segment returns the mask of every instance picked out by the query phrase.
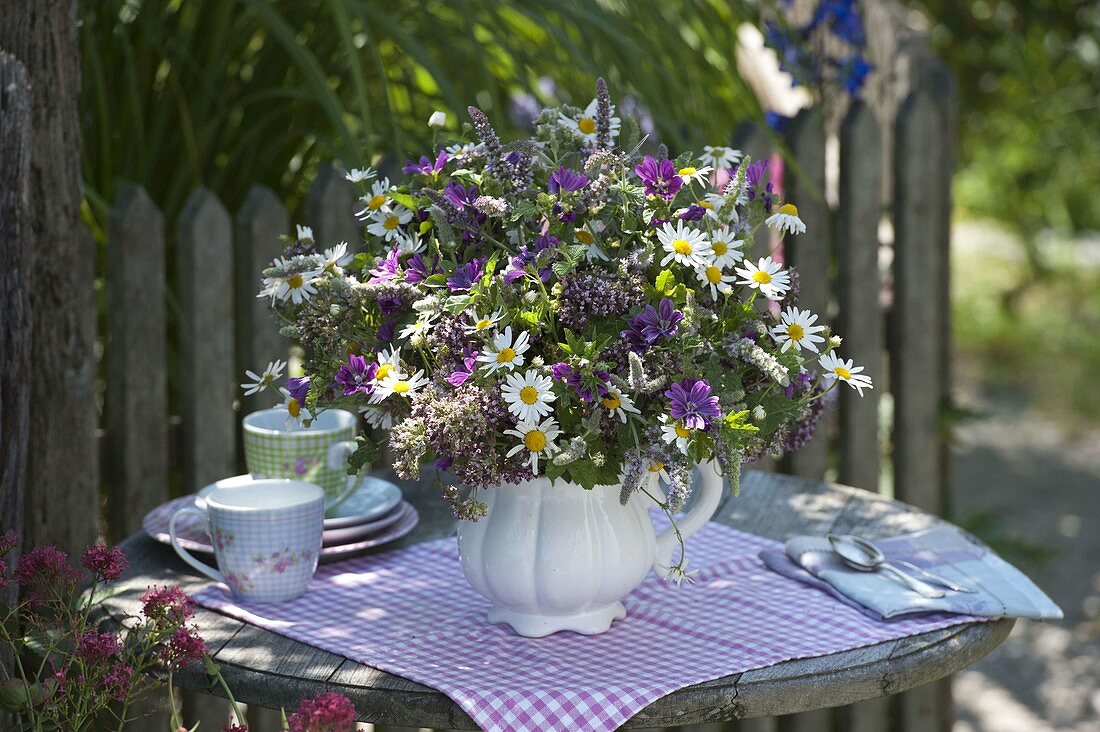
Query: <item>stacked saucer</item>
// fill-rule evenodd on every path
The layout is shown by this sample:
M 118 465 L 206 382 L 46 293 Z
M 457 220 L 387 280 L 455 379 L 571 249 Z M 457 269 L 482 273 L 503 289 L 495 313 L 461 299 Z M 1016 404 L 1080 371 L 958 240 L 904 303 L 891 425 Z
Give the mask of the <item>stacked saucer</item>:
M 348 498 L 327 511 L 324 526 L 320 563 L 327 563 L 349 558 L 407 535 L 418 524 L 419 516 L 415 508 L 403 499 L 401 489 L 393 483 L 371 476 L 360 478 L 349 476 L 349 482 L 359 480 L 359 486 Z M 250 474 L 224 479 L 201 489 L 197 494 L 185 496 L 158 506 L 146 515 L 142 527 L 151 537 L 165 544 L 171 543 L 168 531 L 169 520 L 178 509 L 187 506 L 205 507 L 204 495 L 215 487 L 229 487 L 246 484 L 253 479 Z M 176 521 L 177 537 L 181 546 L 193 552 L 214 553 L 203 519 L 193 514 L 185 514 Z

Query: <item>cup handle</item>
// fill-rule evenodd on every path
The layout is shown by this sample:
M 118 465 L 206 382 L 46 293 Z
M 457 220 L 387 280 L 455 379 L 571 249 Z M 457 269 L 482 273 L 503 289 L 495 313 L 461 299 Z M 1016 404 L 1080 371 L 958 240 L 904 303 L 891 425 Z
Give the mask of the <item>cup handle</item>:
M 715 462 L 711 462 L 699 465 L 701 477 L 700 495 L 697 503 L 690 512 L 677 522 L 681 537 L 685 540 L 697 531 L 710 520 L 717 509 L 724 489 L 724 481 L 717 472 Z M 672 554 L 679 545 L 674 529 L 670 527 L 657 538 L 653 569 L 660 577 L 665 578 L 672 564 Z
M 176 553 L 189 565 L 198 571 L 218 582 L 225 582 L 223 575 L 216 569 L 198 560 L 188 551 L 179 544 L 176 532 L 176 520 L 186 513 L 193 513 L 208 521 L 208 515 L 196 507 L 183 507 L 175 512 L 172 516 L 169 523 L 169 532 L 171 544 Z
M 358 445 L 354 440 L 349 440 L 335 443 L 329 447 L 326 456 L 326 462 L 329 469 L 338 470 L 345 467 L 346 458 L 357 449 Z M 343 502 L 358 489 L 361 479 L 349 482 L 348 487 L 335 498 L 326 498 L 324 505 L 326 511 Z

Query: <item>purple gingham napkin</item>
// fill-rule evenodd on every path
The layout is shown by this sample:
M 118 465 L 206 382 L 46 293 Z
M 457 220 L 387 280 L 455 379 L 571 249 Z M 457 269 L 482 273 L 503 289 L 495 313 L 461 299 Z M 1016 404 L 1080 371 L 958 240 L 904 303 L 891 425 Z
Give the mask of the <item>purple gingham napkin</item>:
M 710 522 L 687 542 L 696 583 L 678 588 L 651 575 L 625 601 L 629 616 L 600 637 L 563 633 L 539 639 L 521 638 L 505 627 L 486 624 L 487 602 L 469 587 L 461 572 L 455 539 L 446 539 L 321 567 L 304 597 L 284 604 L 252 605 L 236 602 L 221 585 L 209 586 L 194 597 L 200 604 L 299 641 L 424 684 L 447 694 L 485 730 L 612 730 L 653 701 L 679 688 L 784 661 L 838 652 L 976 620 L 964 615 L 936 613 L 884 623 L 874 620 L 824 592 L 768 570 L 758 556 L 762 550 L 782 550 L 782 544 Z

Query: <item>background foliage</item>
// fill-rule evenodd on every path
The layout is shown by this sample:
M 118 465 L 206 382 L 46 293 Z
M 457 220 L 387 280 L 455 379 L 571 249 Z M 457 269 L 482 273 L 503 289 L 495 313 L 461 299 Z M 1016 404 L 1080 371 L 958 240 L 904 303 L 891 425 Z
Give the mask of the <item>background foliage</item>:
M 758 112 L 755 101 L 736 75 L 733 59 L 736 26 L 749 13 L 743 5 L 722 0 L 600 0 L 163 0 L 83 0 L 82 25 L 86 101 L 84 169 L 92 226 L 101 229 L 118 180 L 142 182 L 172 222 L 190 191 L 199 184 L 211 187 L 233 211 L 253 184 L 269 185 L 294 206 L 319 162 L 335 159 L 349 166 L 398 160 L 431 146 L 427 118 L 435 108 L 448 111 L 451 124 L 466 120 L 466 105 L 478 104 L 506 131 L 512 100 L 587 103 L 594 95 L 594 78 L 604 74 L 621 105 L 627 95 L 644 102 L 663 138 L 675 145 L 727 139 L 737 120 Z

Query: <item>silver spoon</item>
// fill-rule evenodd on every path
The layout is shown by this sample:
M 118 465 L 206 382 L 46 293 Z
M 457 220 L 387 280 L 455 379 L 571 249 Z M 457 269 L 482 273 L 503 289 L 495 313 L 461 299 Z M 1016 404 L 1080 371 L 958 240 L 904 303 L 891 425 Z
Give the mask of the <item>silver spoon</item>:
M 959 584 L 948 578 L 925 569 L 906 560 L 894 559 L 891 563 L 899 567 L 903 567 L 922 576 L 926 579 L 936 584 L 956 592 L 975 593 L 976 590 L 964 585 Z M 864 547 L 869 552 L 884 556 L 882 551 L 872 541 L 852 535 L 842 535 L 842 538 L 848 539 Z
M 827 537 L 834 551 L 849 566 L 859 571 L 872 572 L 881 569 L 885 570 L 912 590 L 927 598 L 943 598 L 945 593 L 907 574 L 888 562 L 882 552 L 868 542 L 853 536 L 830 534 Z

